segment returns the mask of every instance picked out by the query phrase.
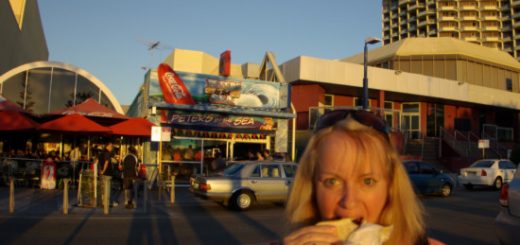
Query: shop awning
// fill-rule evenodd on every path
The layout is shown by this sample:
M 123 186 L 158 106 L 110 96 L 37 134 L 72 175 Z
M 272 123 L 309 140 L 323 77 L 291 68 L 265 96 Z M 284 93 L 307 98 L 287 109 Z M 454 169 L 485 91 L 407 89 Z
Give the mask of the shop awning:
M 270 117 L 278 119 L 292 119 L 295 117 L 293 113 L 282 110 L 268 109 L 261 108 L 241 107 L 220 106 L 210 105 L 199 105 L 201 104 L 193 105 L 171 104 L 165 103 L 157 103 L 154 105 L 157 109 L 170 110 L 179 110 L 191 112 L 205 112 L 222 114 L 233 115 L 245 115 L 249 116 Z
M 77 114 L 73 114 L 69 115 L 66 115 L 62 117 L 49 121 L 40 125 L 40 129 L 43 130 L 59 132 L 82 133 L 109 133 L 112 131 L 108 128 L 104 127 L 89 119 L 84 116 Z
M 151 128 L 154 124 L 143 118 L 131 118 L 124 121 L 116 124 L 109 127 L 112 131 L 112 135 L 128 136 L 145 137 L 151 137 Z

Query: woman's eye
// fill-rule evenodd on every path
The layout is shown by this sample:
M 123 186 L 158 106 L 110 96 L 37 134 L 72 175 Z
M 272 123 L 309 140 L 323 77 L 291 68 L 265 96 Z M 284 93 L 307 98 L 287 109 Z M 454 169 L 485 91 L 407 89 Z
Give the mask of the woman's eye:
M 323 183 L 325 187 L 335 187 L 340 185 L 342 183 L 336 178 L 328 178 L 323 180 Z
M 376 182 L 377 181 L 373 178 L 364 178 L 363 180 L 363 184 L 366 186 L 371 186 L 375 184 Z

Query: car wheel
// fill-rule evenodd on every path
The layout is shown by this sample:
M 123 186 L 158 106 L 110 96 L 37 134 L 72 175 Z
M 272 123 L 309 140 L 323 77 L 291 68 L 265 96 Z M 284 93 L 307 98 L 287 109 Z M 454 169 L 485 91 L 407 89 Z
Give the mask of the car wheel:
M 254 200 L 252 193 L 251 193 L 247 191 L 241 191 L 236 193 L 232 196 L 232 198 L 231 203 L 234 208 L 238 210 L 242 211 L 246 210 L 250 208 Z
M 472 190 L 473 189 L 473 185 L 469 184 L 465 184 L 464 187 L 468 190 Z
M 451 195 L 452 190 L 452 186 L 448 184 L 444 184 L 441 188 L 441 196 L 443 197 L 447 197 Z
M 493 186 L 495 190 L 500 190 L 502 188 L 503 182 L 501 177 L 497 177 L 494 182 Z

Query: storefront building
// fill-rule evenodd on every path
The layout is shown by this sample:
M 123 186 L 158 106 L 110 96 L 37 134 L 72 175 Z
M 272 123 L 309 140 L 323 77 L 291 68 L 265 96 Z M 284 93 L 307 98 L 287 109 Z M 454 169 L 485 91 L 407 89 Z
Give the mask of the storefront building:
M 148 162 L 157 163 L 167 172 L 179 170 L 181 175 L 188 176 L 192 173 L 209 172 L 208 164 L 218 155 L 225 157 L 227 161 L 252 159 L 251 154 L 257 156 L 267 150 L 276 157 L 290 159 L 292 151 L 291 140 L 292 135 L 289 131 L 289 121 L 294 115 L 290 113 L 289 88 L 279 73 L 275 74 L 265 68 L 270 63 L 275 62 L 271 55 L 267 54 L 262 65 L 240 65 L 229 64 L 228 77 L 218 73 L 222 62 L 218 59 L 202 52 L 176 49 L 163 63 L 168 64 L 179 77 L 193 101 L 187 104 L 166 103 L 164 89 L 161 89 L 157 69 L 150 70 L 145 76 L 145 80 L 138 94 L 129 108 L 128 115 L 133 116 L 146 117 L 157 125 L 160 125 L 170 131 L 171 137 L 160 143 L 150 143 L 150 150 L 145 158 Z M 160 159 L 158 163 L 155 159 Z
M 488 156 L 506 158 L 508 149 L 519 139 L 520 99 L 519 78 L 520 64 L 505 52 L 468 43 L 451 38 L 407 39 L 375 49 L 368 53 L 369 104 L 371 109 L 384 115 L 392 131 L 404 133 L 406 143 L 423 144 L 419 148 L 419 152 L 407 153 L 405 144 L 402 154 L 412 154 L 431 159 L 440 160 L 453 154 L 468 159 L 481 156 L 477 146 L 478 139 L 490 139 L 492 144 Z M 361 103 L 363 72 L 363 54 L 341 60 L 330 60 L 301 56 L 280 65 L 284 78 L 291 84 L 291 100 L 297 113 L 297 151 L 301 153 L 316 119 L 326 111 L 340 107 L 360 107 Z M 426 156 L 425 143 L 433 140 L 432 156 Z

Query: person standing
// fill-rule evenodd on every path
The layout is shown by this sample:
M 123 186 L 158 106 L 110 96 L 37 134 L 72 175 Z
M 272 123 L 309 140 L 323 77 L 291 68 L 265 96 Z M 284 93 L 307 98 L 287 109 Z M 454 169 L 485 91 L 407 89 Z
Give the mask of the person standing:
M 100 169 L 100 175 L 113 177 L 114 170 L 112 165 L 111 160 L 113 148 L 113 143 L 111 142 L 107 142 L 105 148 L 100 153 L 98 159 L 98 165 Z M 113 206 L 116 207 L 118 206 L 118 202 L 115 200 L 110 200 Z M 113 197 L 109 199 L 113 199 L 114 195 L 110 195 Z M 113 182 L 112 180 L 111 183 Z
M 267 160 L 273 160 L 273 158 L 270 153 L 269 149 L 265 149 L 264 152 L 264 159 Z
M 131 192 L 133 185 L 134 180 L 138 179 L 138 169 L 139 161 L 137 155 L 137 151 L 134 147 L 130 147 L 129 152 L 123 159 L 123 185 L 125 200 L 125 208 L 132 208 L 136 206 L 132 203 L 134 198 Z

